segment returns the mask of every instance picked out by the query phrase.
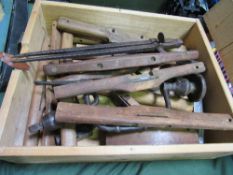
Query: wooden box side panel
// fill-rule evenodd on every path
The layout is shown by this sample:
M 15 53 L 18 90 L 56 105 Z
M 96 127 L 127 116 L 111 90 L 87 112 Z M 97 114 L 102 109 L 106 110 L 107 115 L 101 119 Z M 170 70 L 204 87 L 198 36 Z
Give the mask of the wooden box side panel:
M 30 71 L 25 71 L 25 72 L 18 70 L 13 71 L 8 85 L 3 103 L 0 112 L 1 119 L 0 126 L 0 146 L 21 146 L 23 142 L 23 139 L 26 127 L 29 109 L 31 101 L 33 87 L 33 83 L 37 70 L 37 63 L 30 64 Z M 21 53 L 31 51 L 40 50 L 46 33 L 43 20 L 43 15 L 40 7 L 38 3 L 34 7 L 26 29 L 25 34 L 22 41 L 22 48 Z
M 200 53 L 200 58 L 204 61 L 207 68 L 205 75 L 207 83 L 207 92 L 206 96 L 204 100 L 204 111 L 207 112 L 224 113 L 228 112 L 229 113 L 233 113 L 233 101 L 231 95 L 224 78 L 220 68 L 216 59 L 209 44 L 208 40 L 199 21 L 198 21 L 196 25 L 191 29 L 189 35 L 185 39 L 185 43 L 189 49 L 198 49 Z M 229 131 L 205 131 L 205 141 L 208 143 L 216 143 L 229 142 L 233 142 L 233 132 Z
M 206 96 L 204 100 L 204 108 L 205 112 L 227 113 L 233 113 L 233 101 L 231 95 L 224 78 L 219 65 L 214 55 L 208 40 L 201 25 L 199 21 L 197 19 L 197 22 L 190 31 L 188 35 L 184 38 L 185 44 L 188 48 L 189 49 L 195 49 L 199 50 L 200 56 L 200 60 L 204 61 L 207 70 L 204 74 L 206 78 L 207 84 L 207 92 Z
M 66 147 L 62 146 L 58 147 L 14 147 L 0 148 L 1 159 L 12 162 L 23 163 L 49 163 L 72 162 L 95 162 L 118 161 L 133 161 L 166 160 L 191 159 L 211 159 L 223 156 L 230 155 L 233 153 L 233 144 L 213 144 L 195 145 L 189 144 L 191 145 L 176 145 L 144 146 L 109 146 L 87 147 Z
M 102 26 L 111 27 L 116 29 L 120 29 L 127 32 L 136 34 L 139 39 L 142 35 L 144 39 L 148 38 L 157 37 L 158 32 L 163 32 L 167 38 L 177 37 L 180 38 L 186 34 L 195 22 L 194 19 L 179 17 L 165 15 L 127 10 L 108 8 L 91 6 L 74 4 L 66 3 L 62 3 L 47 1 L 42 1 L 42 8 L 46 22 L 46 25 L 49 31 L 51 31 L 51 25 L 53 20 L 57 20 L 61 16 L 70 18 L 81 21 L 98 25 Z

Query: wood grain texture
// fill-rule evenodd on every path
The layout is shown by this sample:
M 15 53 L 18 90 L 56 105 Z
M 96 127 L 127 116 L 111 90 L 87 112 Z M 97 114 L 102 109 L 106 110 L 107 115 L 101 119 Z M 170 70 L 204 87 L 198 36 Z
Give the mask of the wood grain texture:
M 115 28 L 116 30 L 119 29 L 127 33 L 134 33 L 139 39 L 142 35 L 144 39 L 148 39 L 156 36 L 160 31 L 164 32 L 165 36 L 169 38 L 180 38 L 186 35 L 196 20 L 195 19 L 180 17 L 170 16 L 151 13 L 146 12 L 142 12 L 120 9 L 109 8 L 85 5 L 64 3 L 59 3 L 53 2 L 45 1 L 41 3 L 43 11 L 44 16 L 46 20 L 46 25 L 49 32 L 51 28 L 52 21 L 57 19 L 62 16 L 71 18 L 71 19 L 80 21 L 105 27 Z M 156 23 L 154 22 L 156 19 Z
M 175 77 L 183 76 L 193 74 L 201 73 L 205 71 L 205 65 L 201 62 L 194 63 L 171 67 L 153 71 L 153 75 L 152 76 L 146 73 L 137 75 L 130 75 L 130 74 L 97 80 L 93 80 L 82 82 L 73 83 L 54 87 L 55 97 L 58 99 L 70 97 L 82 94 L 89 93 L 105 91 L 121 91 L 132 92 L 137 91 L 146 90 L 159 87 L 165 81 Z
M 167 64 L 171 62 L 182 61 L 192 60 L 197 59 L 199 55 L 197 51 L 187 51 L 189 52 L 165 53 L 156 53 L 136 54 L 132 55 L 114 56 L 115 57 L 110 56 L 101 58 L 97 58 L 93 60 L 89 60 L 80 62 L 60 64 L 49 64 L 44 67 L 44 70 L 45 74 L 50 75 L 55 75 L 69 73 L 91 72 L 100 71 L 113 70 L 130 68 L 139 67 L 151 66 L 163 64 Z
M 85 38 L 99 42 L 105 43 L 110 42 L 119 42 L 134 41 L 143 39 L 143 37 L 137 37 L 132 33 L 126 33 L 121 31 L 121 30 L 110 27 L 110 28 L 100 26 L 82 22 L 81 21 L 73 20 L 69 18 L 60 17 L 58 20 L 58 28 L 62 31 L 70 33 L 79 37 L 81 37 Z
M 27 127 L 33 125 L 34 124 L 39 123 L 43 114 L 45 107 L 45 100 L 42 95 L 43 87 L 41 86 L 34 86 L 33 94 L 31 102 L 30 109 L 28 116 Z M 38 144 L 39 139 L 39 135 L 37 134 L 32 135 L 29 131 L 28 128 L 26 128 L 25 134 L 24 137 L 24 141 L 23 145 L 26 146 L 37 146 Z M 43 80 L 44 78 L 42 69 L 43 65 L 39 63 L 38 74 L 35 79 L 39 79 Z
M 53 21 L 52 25 L 52 29 L 50 41 L 50 49 L 57 49 L 61 48 L 61 33 L 58 31 L 57 26 L 57 22 L 55 21 Z M 55 102 L 55 98 L 51 87 L 50 86 L 46 86 L 45 103 L 45 114 L 46 114 L 52 111 L 52 104 L 53 106 Z M 45 131 L 42 134 L 41 141 L 40 145 L 37 146 L 51 146 L 55 145 L 55 141 L 54 134 L 53 132 Z M 59 63 L 59 61 L 52 61 L 49 63 Z M 47 81 L 48 80 L 51 78 L 47 77 Z M 48 64 L 48 62 L 44 63 L 47 64 Z
M 52 26 L 51 39 L 50 41 L 51 49 L 57 49 L 61 48 L 61 34 L 58 30 L 57 27 L 57 22 L 55 21 L 53 21 Z
M 11 76 L 1 108 L 0 114 L 1 118 L 0 127 L 0 145 L 3 146 L 23 146 L 24 134 L 26 130 L 27 119 L 29 111 L 32 96 L 33 88 L 33 81 L 36 75 L 37 69 L 37 63 L 32 63 L 34 64 L 30 64 L 30 70 L 26 72 L 15 70 L 12 72 Z M 22 42 L 22 46 L 21 53 L 32 51 L 41 50 L 44 39 L 46 32 L 44 26 L 44 20 L 41 9 L 39 4 L 36 4 L 34 7 L 25 32 L 28 35 L 24 35 Z M 41 35 L 33 35 L 36 33 Z
M 194 131 L 176 130 L 171 131 L 167 130 L 155 130 L 151 131 L 147 131 L 130 133 L 128 133 L 108 134 L 106 140 L 106 145 L 161 145 L 180 144 L 191 144 L 198 143 L 198 135 L 196 131 Z
M 60 132 L 61 134 L 61 144 L 64 146 L 76 146 L 77 144 L 76 134 L 75 125 L 73 124 L 69 124 L 65 125 L 63 128 L 62 127 Z M 62 40 L 61 47 L 64 48 L 69 48 L 73 47 L 73 35 L 65 32 L 63 32 L 62 35 Z M 65 60 L 68 61 L 70 60 Z
M 104 133 L 106 138 L 105 140 L 105 144 L 108 145 L 160 145 L 179 144 L 185 144 L 198 143 L 198 135 L 197 131 L 193 130 L 194 131 L 182 130 L 148 130 L 146 131 L 137 132 L 125 133 Z M 126 100 L 130 106 L 138 106 L 140 105 L 135 99 L 130 96 L 123 96 L 122 98 Z M 165 106 L 164 104 L 163 107 Z
M 59 102 L 57 108 L 55 118 L 58 122 L 70 123 L 87 124 L 119 125 L 140 126 L 146 127 L 161 128 L 181 128 L 198 129 L 221 130 L 233 130 L 233 119 L 231 115 L 227 114 L 201 113 L 195 113 L 168 109 L 161 107 L 137 106 L 121 107 L 99 106 L 92 106 L 79 104 Z
M 200 22 L 197 19 L 197 23 L 192 27 L 189 34 L 184 38 L 184 42 L 187 48 L 190 49 L 197 49 L 199 52 L 200 56 L 200 60 L 204 62 L 206 67 L 206 71 L 204 74 L 206 81 L 208 90 L 204 99 L 204 110 L 207 112 L 215 112 L 222 113 L 226 112 L 229 113 L 233 113 L 233 101 L 232 96 L 226 83 L 224 77 L 210 45 L 208 39 Z
M 233 101 L 229 91 L 213 54 L 207 38 L 199 21 L 194 19 L 139 12 L 124 10 L 63 3 L 51 2 L 44 2 L 36 1 L 23 40 L 23 48 L 24 52 L 31 51 L 41 50 L 43 40 L 45 35 L 48 36 L 46 30 L 51 31 L 52 22 L 62 15 L 74 19 L 80 20 L 89 23 L 118 28 L 128 32 L 134 32 L 139 36 L 143 34 L 144 38 L 154 37 L 159 32 L 163 31 L 168 38 L 183 38 L 188 49 L 197 49 L 200 54 L 200 59 L 205 62 L 208 70 L 205 76 L 208 88 L 207 94 L 204 100 L 204 112 L 233 113 Z M 231 155 L 233 152 L 233 144 L 207 144 L 199 145 L 195 144 L 181 145 L 145 146 L 105 146 L 83 147 L 14 147 L 14 143 L 18 142 L 16 133 L 18 129 L 12 131 L 12 126 L 17 126 L 21 121 L 21 119 L 27 118 L 29 110 L 33 88 L 33 80 L 30 76 L 34 77 L 36 73 L 32 74 L 32 70 L 36 71 L 37 67 L 37 63 L 31 65 L 31 72 L 27 74 L 19 71 L 14 71 L 11 78 L 0 113 L 0 146 L 0 158 L 8 161 L 25 163 L 60 162 L 95 161 L 120 161 L 174 159 L 199 159 L 214 158 L 226 155 Z M 233 138 L 233 137 L 225 134 L 233 132 L 226 132 L 208 142 L 224 142 L 226 138 Z M 215 130 L 205 137 L 206 141 L 211 136 L 217 136 Z M 21 110 L 16 112 L 16 108 Z M 23 126 L 22 131 L 26 130 Z
M 190 159 L 211 159 L 232 154 L 232 150 L 233 144 L 227 143 L 229 144 L 205 144 L 199 145 L 195 144 L 173 145 L 142 146 L 112 146 L 70 147 L 61 146 L 57 147 L 1 147 L 0 150 L 1 159 L 12 162 L 29 163 L 48 163 L 71 162 L 95 162 L 118 161 L 122 162 L 125 161 L 139 161 L 160 160 L 164 160 L 171 159 L 169 160 Z

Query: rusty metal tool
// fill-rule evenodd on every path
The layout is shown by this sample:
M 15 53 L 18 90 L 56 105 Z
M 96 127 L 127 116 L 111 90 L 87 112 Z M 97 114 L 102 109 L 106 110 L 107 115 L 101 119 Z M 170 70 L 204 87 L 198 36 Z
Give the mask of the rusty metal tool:
M 34 124 L 30 125 L 28 129 L 31 134 L 35 134 L 39 132 L 45 131 L 46 132 L 54 131 L 58 129 L 63 127 L 65 125 L 57 122 L 56 122 L 54 117 L 55 113 L 56 112 L 52 111 L 51 112 L 45 115 L 39 123 Z
M 88 72 L 99 71 L 114 70 L 127 68 L 140 67 L 150 66 L 169 63 L 169 62 L 182 61 L 186 61 L 196 59 L 200 56 L 199 55 L 198 51 L 190 51 L 186 52 L 181 52 L 159 53 L 155 53 L 137 54 L 120 56 L 116 56 L 112 57 L 113 56 L 103 58 L 90 60 L 79 62 L 74 63 L 54 64 L 49 64 L 44 66 L 44 72 L 45 74 L 50 76 L 68 73 Z
M 29 70 L 29 65 L 25 63 L 14 63 L 13 60 L 14 60 L 13 55 L 7 54 L 3 52 L 0 52 L 0 60 L 9 66 L 16 69 L 25 70 Z
M 32 62 L 35 61 L 58 60 L 61 59 L 86 59 L 91 56 L 100 56 L 105 55 L 120 54 L 127 53 L 131 54 L 134 53 L 151 52 L 155 51 L 160 47 L 167 49 L 176 48 L 182 45 L 183 44 L 182 40 L 178 39 L 169 40 L 165 42 L 161 43 L 156 39 L 151 39 L 147 40 L 138 41 L 126 42 L 117 43 L 101 44 L 82 47 L 72 48 L 62 49 L 56 50 L 44 51 L 34 52 L 22 54 L 11 56 L 9 54 L 9 57 L 14 57 L 11 62 L 12 63 Z
M 164 96 L 166 107 L 171 108 L 171 105 L 169 96 L 169 92 L 172 91 L 174 92 L 176 96 L 180 97 L 185 96 L 187 96 L 190 101 L 194 102 L 199 101 L 203 99 L 206 93 L 207 89 L 206 82 L 204 78 L 201 74 L 196 74 L 185 77 L 179 78 L 174 82 L 167 82 L 163 83 L 162 88 L 161 86 L 161 91 Z
M 45 97 L 46 101 L 45 110 L 45 114 L 48 114 L 54 110 L 54 106 L 55 106 L 57 102 L 52 91 L 52 88 L 48 87 L 46 87 Z M 48 131 L 44 131 L 42 134 L 41 143 L 42 146 L 54 146 L 55 144 L 55 134 L 52 132 Z
M 206 113 L 196 113 L 181 111 L 174 110 L 161 107 L 136 106 L 122 107 L 98 106 L 94 106 L 79 104 L 59 102 L 57 108 L 55 115 L 55 120 L 58 122 L 72 123 L 85 124 L 93 124 L 100 125 L 98 124 L 108 125 L 139 126 L 153 128 L 183 128 L 196 129 L 219 130 L 233 130 L 233 126 L 232 117 L 230 114 Z
M 188 64 L 177 66 L 175 66 L 158 70 L 154 70 L 151 75 L 147 73 L 136 75 L 130 75 L 130 74 L 97 80 L 86 81 L 81 83 L 75 83 L 54 87 L 55 97 L 58 99 L 75 96 L 77 95 L 105 91 L 124 91 L 129 92 L 138 91 L 156 88 L 160 86 L 164 82 L 169 79 L 181 76 L 200 73 L 205 71 L 205 65 L 201 62 L 197 62 L 195 63 Z

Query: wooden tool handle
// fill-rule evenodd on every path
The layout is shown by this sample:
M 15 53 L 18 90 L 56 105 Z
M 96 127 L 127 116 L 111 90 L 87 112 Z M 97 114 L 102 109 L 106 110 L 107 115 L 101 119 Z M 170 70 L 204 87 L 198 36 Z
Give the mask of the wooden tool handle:
M 92 60 L 88 60 L 86 61 L 73 63 L 57 64 L 49 64 L 45 66 L 44 67 L 44 71 L 46 75 L 55 75 L 67 73 L 88 72 L 97 71 L 101 71 L 112 70 L 128 68 L 157 65 L 171 62 L 180 61 L 185 61 L 195 59 L 197 59 L 199 55 L 198 51 L 187 51 L 189 52 L 185 52 L 157 53 L 137 54 L 131 55 L 112 57 L 111 55 L 110 57 L 100 58 Z
M 194 113 L 174 110 L 158 107 L 139 106 L 121 107 L 91 106 L 78 104 L 68 103 L 62 103 L 62 102 L 58 104 L 57 110 L 55 116 L 58 122 L 72 123 L 87 124 L 96 124 L 119 125 L 128 125 L 158 128 L 182 128 L 199 129 L 222 130 L 233 130 L 233 125 L 232 116 L 228 114 L 197 113 Z
M 163 81 L 168 80 L 175 77 L 179 77 L 192 74 L 196 74 L 204 72 L 206 70 L 203 62 L 195 62 L 197 63 L 193 63 L 184 65 L 176 66 L 164 69 L 157 70 L 153 71 L 153 73 L 155 76 L 157 75 L 159 79 Z
M 108 41 L 108 37 L 105 32 L 100 29 L 102 28 L 100 28 L 95 25 L 90 24 L 77 21 L 62 17 L 61 16 L 58 20 L 58 29 L 62 30 L 62 31 L 74 34 L 79 34 L 77 35 L 98 40 L 103 40 L 101 41 L 107 42 Z
M 60 132 L 61 134 L 61 145 L 66 146 L 76 146 L 77 144 L 76 133 L 75 129 L 75 125 L 73 124 L 67 124 L 69 125 L 64 125 Z M 69 33 L 63 32 L 62 35 L 62 40 L 61 47 L 64 48 L 72 48 L 73 46 L 73 35 Z M 70 60 L 64 60 L 61 62 L 72 61 Z
M 129 92 L 145 90 L 158 87 L 165 81 L 171 78 L 204 72 L 206 68 L 202 62 L 195 63 L 189 64 L 167 68 L 156 71 L 154 71 L 154 75 L 152 76 L 148 74 L 134 75 L 127 75 L 119 76 L 108 78 L 97 80 L 88 81 L 69 84 L 55 87 L 54 88 L 55 97 L 59 99 L 59 98 L 63 98 L 70 97 L 82 94 L 109 90 L 116 91 L 125 91 Z

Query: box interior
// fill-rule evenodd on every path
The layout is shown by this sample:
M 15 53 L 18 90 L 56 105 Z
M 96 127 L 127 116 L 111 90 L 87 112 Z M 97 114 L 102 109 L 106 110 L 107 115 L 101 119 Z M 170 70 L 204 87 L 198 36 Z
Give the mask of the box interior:
M 208 89 L 207 94 L 204 100 L 204 112 L 221 113 L 232 113 L 233 104 L 232 99 L 225 83 L 224 82 L 224 78 L 211 50 L 210 46 L 199 21 L 195 19 L 193 19 L 155 14 L 144 12 L 137 12 L 126 10 L 87 6 L 44 1 L 36 4 L 32 13 L 23 40 L 21 53 L 22 52 L 41 50 L 43 43 L 45 43 L 50 34 L 52 21 L 56 20 L 60 16 L 68 17 L 77 20 L 102 26 L 112 27 L 118 29 L 128 32 L 132 32 L 138 35 L 138 37 L 142 36 L 146 39 L 156 37 L 158 32 L 163 32 L 167 38 L 182 38 L 189 49 L 197 49 L 200 53 L 200 60 L 204 62 L 207 68 L 207 70 L 204 75 L 206 77 Z M 36 78 L 38 63 L 33 63 L 30 72 L 25 72 L 14 70 L 12 74 L 6 94 L 7 100 L 5 97 L 0 114 L 1 118 L 0 129 L 0 146 L 22 146 L 24 134 L 27 127 L 27 120 L 34 87 L 33 80 Z M 233 132 L 227 131 L 205 131 L 205 139 L 206 143 L 214 143 L 233 142 Z

